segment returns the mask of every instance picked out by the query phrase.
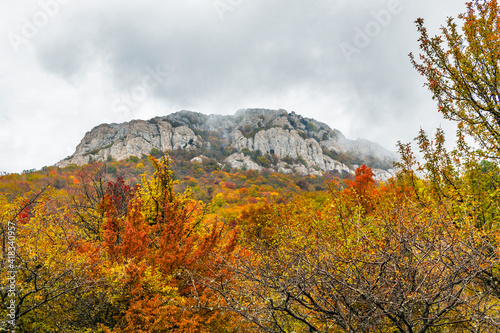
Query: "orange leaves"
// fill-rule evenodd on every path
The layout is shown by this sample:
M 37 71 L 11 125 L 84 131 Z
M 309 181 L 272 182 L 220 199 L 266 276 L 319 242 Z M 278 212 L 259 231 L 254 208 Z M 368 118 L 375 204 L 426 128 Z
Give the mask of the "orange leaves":
M 355 170 L 355 177 L 354 181 L 347 180 L 347 183 L 349 187 L 361 193 L 373 189 L 375 182 L 373 178 L 374 174 L 370 166 L 362 165 Z
M 442 326 L 449 330 L 460 329 L 457 322 L 480 326 L 487 331 L 495 331 L 496 324 L 477 309 L 490 306 L 489 315 L 494 315 L 498 311 L 497 300 L 478 278 L 498 263 L 498 256 L 489 250 L 495 245 L 471 224 L 457 225 L 448 214 L 448 204 L 434 202 L 423 208 L 407 182 L 399 183 L 395 180 L 387 185 L 378 187 L 374 183 L 369 168 L 362 167 L 344 191 L 332 190 L 330 198 L 320 204 L 301 198 L 286 205 L 262 204 L 244 210 L 241 223 L 244 237 L 248 240 L 246 252 L 241 251 L 237 261 L 225 263 L 224 267 L 232 273 L 231 279 L 212 285 L 224 298 L 232 311 L 240 313 L 270 332 L 283 327 L 300 332 L 310 330 L 322 332 L 342 331 L 417 331 L 424 332 L 432 330 L 434 326 Z
M 110 255 L 114 258 L 121 258 L 125 259 L 130 258 L 143 258 L 147 251 L 149 244 L 149 225 L 140 222 L 144 220 L 143 215 L 134 207 L 129 210 L 125 219 L 121 219 L 116 217 L 108 218 L 104 233 L 105 245 L 108 250 Z
M 498 77 L 498 63 L 500 59 L 500 20 L 499 16 L 500 8 L 496 0 L 467 2 L 467 11 L 457 17 L 464 23 L 460 31 L 453 18 L 448 19 L 446 26 L 442 28 L 441 35 L 429 38 L 422 19 L 416 20 L 417 28 L 420 34 L 421 49 L 420 64 L 411 53 L 410 60 L 418 72 L 427 78 L 427 86 L 433 94 L 433 98 L 437 101 L 439 110 L 446 119 L 463 123 L 464 132 L 468 134 L 487 152 L 483 152 L 483 156 L 499 156 L 498 148 L 500 141 L 500 135 Z
M 365 165 L 362 165 L 356 169 L 355 174 L 355 180 L 347 180 L 346 183 L 348 187 L 343 191 L 343 194 L 349 197 L 356 202 L 360 204 L 363 208 L 365 212 L 370 212 L 373 208 L 374 202 L 374 198 L 376 194 L 377 189 L 375 180 L 373 178 L 374 175 L 371 168 Z
M 79 180 L 76 178 L 72 176 L 70 178 L 72 181 L 73 185 L 77 185 L 80 184 L 80 180 Z
M 112 329 L 127 332 L 160 332 L 174 330 L 178 332 L 191 332 L 193 328 L 199 327 L 201 332 L 205 322 L 217 318 L 218 312 L 200 316 L 196 313 L 183 310 L 183 306 L 193 306 L 196 302 L 191 293 L 196 293 L 197 297 L 210 298 L 202 286 L 186 279 L 189 274 L 212 274 L 211 269 L 215 263 L 211 255 L 217 253 L 224 255 L 234 250 L 235 239 L 229 235 L 224 242 L 221 237 L 223 231 L 217 221 L 208 221 L 202 204 L 192 199 L 190 191 L 178 194 L 173 191 L 174 183 L 167 159 L 161 160 L 151 159 L 156 171 L 151 179 L 144 179 L 136 191 L 132 191 L 120 179 L 115 183 L 109 183 L 103 205 L 107 216 L 103 244 L 115 270 L 124 271 L 125 275 L 114 282 L 120 287 L 125 308 L 120 323 Z
M 125 185 L 123 179 L 118 178 L 116 182 L 108 182 L 106 193 L 101 206 L 106 213 L 107 219 L 104 229 L 103 236 L 105 241 L 104 244 L 112 258 L 116 259 L 121 258 L 125 259 L 130 258 L 142 258 L 146 253 L 148 246 L 148 225 L 143 223 L 144 217 L 140 210 L 140 200 L 132 200 L 134 196 L 134 190 L 128 186 Z

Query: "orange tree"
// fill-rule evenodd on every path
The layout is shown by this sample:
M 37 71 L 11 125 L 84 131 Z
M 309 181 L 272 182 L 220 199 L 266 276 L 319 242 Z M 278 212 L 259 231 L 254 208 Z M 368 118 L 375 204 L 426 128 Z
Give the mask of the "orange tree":
M 212 253 L 218 253 L 221 257 L 225 257 L 232 252 L 235 244 L 234 235 L 215 219 L 206 219 L 207 207 L 192 198 L 189 188 L 182 194 L 174 193 L 173 187 L 175 183 L 169 165 L 169 161 L 166 157 L 161 160 L 151 159 L 156 171 L 151 179 L 144 179 L 126 206 L 123 202 L 129 192 L 120 181 L 109 186 L 104 201 L 104 210 L 107 216 L 102 238 L 105 263 L 100 269 L 100 274 L 108 279 L 113 287 L 118 292 L 112 295 L 112 302 L 122 309 L 116 316 L 114 326 L 103 328 L 105 331 L 122 332 L 233 332 L 236 320 L 230 320 L 230 315 L 209 309 L 200 305 L 211 304 L 212 297 L 211 291 L 196 283 L 192 276 L 198 275 L 211 276 L 214 272 L 217 262 L 212 261 Z
M 211 207 L 193 199 L 189 189 L 182 193 L 175 193 L 173 188 L 175 184 L 169 165 L 169 159 L 152 160 L 156 173 L 148 180 L 145 175 L 139 187 L 130 187 L 120 178 L 110 181 L 99 165 L 86 166 L 75 180 L 75 188 L 69 193 L 47 187 L 40 191 L 28 192 L 17 197 L 0 194 L 0 230 L 1 248 L 0 273 L 1 331 L 12 329 L 14 323 L 18 332 L 239 332 L 244 330 L 244 325 L 230 314 L 220 312 L 210 306 L 216 299 L 211 291 L 195 281 L 194 276 L 212 276 L 224 274 L 216 270 L 217 262 L 210 259 L 214 252 L 225 259 L 232 254 L 236 239 L 234 231 L 209 212 Z

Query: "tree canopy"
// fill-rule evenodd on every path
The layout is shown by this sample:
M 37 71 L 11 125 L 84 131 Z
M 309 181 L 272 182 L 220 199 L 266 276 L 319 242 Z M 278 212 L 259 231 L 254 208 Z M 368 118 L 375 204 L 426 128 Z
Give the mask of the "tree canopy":
M 459 16 L 460 24 L 450 17 L 447 22 L 441 29 L 441 34 L 433 37 L 429 36 L 424 24 L 424 20 L 420 18 L 416 22 L 420 36 L 419 40 L 421 53 L 419 57 L 410 54 L 411 61 L 420 74 L 427 79 L 426 85 L 433 94 L 433 98 L 437 101 L 439 110 L 445 118 L 459 122 L 460 129 L 474 138 L 482 146 L 484 156 L 500 158 L 500 93 L 499 89 L 500 75 L 499 69 L 500 53 L 500 9 L 496 0 L 480 1 L 476 0 L 466 3 L 467 11 Z

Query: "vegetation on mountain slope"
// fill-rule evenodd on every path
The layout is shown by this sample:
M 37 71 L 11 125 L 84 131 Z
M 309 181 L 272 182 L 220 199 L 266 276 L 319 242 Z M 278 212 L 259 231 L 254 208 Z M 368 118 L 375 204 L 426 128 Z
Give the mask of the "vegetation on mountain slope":
M 377 332 L 500 332 L 500 167 L 498 163 L 498 106 L 497 75 L 500 9 L 495 0 L 471 2 L 463 18 L 463 39 L 455 31 L 456 25 L 450 20 L 442 38 L 450 43 L 442 47 L 439 38 L 428 38 L 421 21 L 417 22 L 422 38 L 423 65 L 415 64 L 428 81 L 446 116 L 460 122 L 456 148 L 447 151 L 441 129 L 431 139 L 423 130 L 416 139 L 423 159 L 418 162 L 409 144 L 399 143 L 401 161 L 396 165 L 397 175 L 385 182 L 375 182 L 372 168 L 363 164 L 349 177 L 331 173 L 323 177 L 278 174 L 268 169 L 243 171 L 226 169 L 212 155 L 195 162 L 184 149 L 170 151 L 171 160 L 160 151 L 151 151 L 152 155 L 62 168 L 53 167 L 0 176 L 0 221 L 2 242 L 0 278 L 1 331 L 33 332 Z M 274 162 L 264 154 L 251 157 L 265 164 Z M 478 141 L 479 150 L 467 145 L 467 134 Z M 467 65 L 482 65 L 472 73 Z

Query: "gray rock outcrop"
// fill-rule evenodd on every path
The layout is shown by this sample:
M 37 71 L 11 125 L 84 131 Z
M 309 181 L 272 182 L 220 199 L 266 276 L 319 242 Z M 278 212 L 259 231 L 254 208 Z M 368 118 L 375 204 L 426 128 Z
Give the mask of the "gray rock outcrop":
M 131 156 L 140 156 L 150 153 L 152 149 L 157 149 L 163 151 L 168 151 L 178 149 L 190 149 L 194 148 L 198 138 L 190 128 L 185 126 L 174 127 L 167 121 L 152 121 L 134 120 L 130 122 L 122 124 L 103 124 L 86 133 L 84 137 L 76 149 L 76 152 L 69 158 L 58 163 L 57 166 L 62 167 L 72 164 L 82 165 L 94 161 L 102 161 L 110 157 L 120 161 Z
M 231 151 L 217 162 L 230 165 L 234 168 L 260 170 L 265 166 L 278 172 L 320 175 L 329 171 L 353 173 L 356 164 L 371 164 L 377 179 L 384 180 L 392 175 L 391 167 L 396 155 L 375 143 L 365 140 L 348 140 L 338 130 L 334 130 L 324 123 L 282 110 L 249 109 L 238 111 L 234 116 L 210 115 L 187 111 L 182 111 L 163 117 L 157 117 L 148 121 L 136 120 L 121 124 L 103 124 L 86 133 L 73 155 L 56 165 L 62 167 L 72 164 L 82 165 L 94 161 L 104 161 L 110 157 L 117 160 L 123 160 L 133 155 L 140 157 L 148 154 L 154 149 L 166 151 L 190 149 L 209 150 L 216 145 L 219 149 L 230 148 Z M 263 164 L 256 156 L 272 157 L 275 163 L 271 166 Z

